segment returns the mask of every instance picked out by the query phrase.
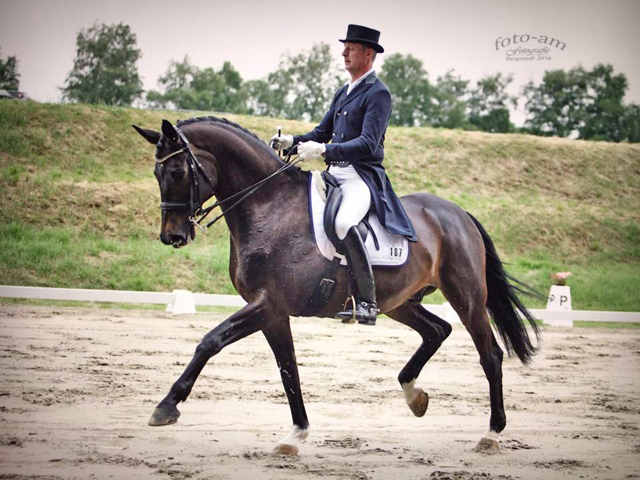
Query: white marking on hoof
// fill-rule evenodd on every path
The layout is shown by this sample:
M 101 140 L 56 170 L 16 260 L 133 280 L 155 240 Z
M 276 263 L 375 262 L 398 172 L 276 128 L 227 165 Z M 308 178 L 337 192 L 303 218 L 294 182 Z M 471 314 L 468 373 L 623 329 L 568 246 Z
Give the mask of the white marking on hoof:
M 429 398 L 422 388 L 415 387 L 415 379 L 410 382 L 402 385 L 402 387 L 406 402 L 412 412 L 416 417 L 420 417 L 424 416 L 428 408 Z
M 284 438 L 278 442 L 272 453 L 276 455 L 283 455 L 294 456 L 298 454 L 299 450 L 298 446 L 300 442 L 304 441 L 307 437 L 309 433 L 309 429 L 303 429 L 294 424 L 291 432 Z
M 476 453 L 477 452 L 488 454 L 494 454 L 499 452 L 499 436 L 497 432 L 489 430 L 485 436 L 479 441 L 475 449 Z
M 415 379 L 407 383 L 402 384 L 402 388 L 405 398 L 407 405 L 409 405 L 415 401 L 419 394 L 421 390 L 415 387 Z

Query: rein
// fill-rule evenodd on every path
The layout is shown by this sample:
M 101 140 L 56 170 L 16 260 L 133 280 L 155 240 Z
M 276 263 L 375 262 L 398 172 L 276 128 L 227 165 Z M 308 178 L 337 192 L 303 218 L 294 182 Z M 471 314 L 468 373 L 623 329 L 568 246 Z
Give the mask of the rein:
M 284 160 L 285 164 L 273 173 L 244 189 L 220 201 L 216 201 L 213 205 L 203 209 L 202 205 L 212 196 L 207 197 L 204 202 L 200 202 L 200 191 L 198 179 L 199 170 L 214 191 L 215 185 L 213 181 L 204 169 L 190 148 L 190 144 L 186 137 L 180 129 L 176 127 L 177 132 L 184 143 L 184 147 L 171 153 L 160 159 L 156 159 L 156 163 L 161 163 L 181 153 L 187 153 L 187 162 L 190 174 L 190 203 L 168 202 L 160 202 L 161 211 L 187 209 L 191 212 L 188 220 L 204 233 L 227 213 L 256 192 L 269 180 L 299 163 L 299 159 L 291 160 L 294 148 L 290 149 Z M 238 199 L 228 207 L 226 211 L 221 213 L 205 225 L 200 224 L 209 214 L 214 209 L 234 199 Z

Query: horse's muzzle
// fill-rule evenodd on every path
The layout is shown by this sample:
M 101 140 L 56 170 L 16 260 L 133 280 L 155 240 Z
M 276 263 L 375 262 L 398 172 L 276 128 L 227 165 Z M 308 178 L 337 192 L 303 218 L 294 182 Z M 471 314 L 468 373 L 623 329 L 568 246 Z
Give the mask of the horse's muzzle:
M 174 246 L 176 248 L 186 245 L 187 241 L 185 235 L 175 234 L 169 234 L 161 233 L 160 238 L 163 244 L 168 245 Z
M 195 233 L 193 227 L 190 227 L 186 235 L 183 233 L 167 233 L 163 232 L 160 234 L 160 238 L 163 244 L 172 246 L 175 248 L 180 248 L 187 245 L 190 241 L 194 239 Z

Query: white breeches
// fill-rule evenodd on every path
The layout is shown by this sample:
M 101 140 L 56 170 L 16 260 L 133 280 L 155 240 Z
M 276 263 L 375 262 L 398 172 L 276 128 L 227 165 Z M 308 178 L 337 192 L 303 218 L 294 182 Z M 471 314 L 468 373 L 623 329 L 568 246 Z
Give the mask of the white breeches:
M 330 166 L 329 171 L 339 184 L 341 188 L 343 196 L 335 222 L 335 228 L 337 236 L 341 240 L 345 238 L 350 228 L 359 224 L 369 210 L 371 205 L 371 194 L 367 186 L 352 165 L 345 167 Z

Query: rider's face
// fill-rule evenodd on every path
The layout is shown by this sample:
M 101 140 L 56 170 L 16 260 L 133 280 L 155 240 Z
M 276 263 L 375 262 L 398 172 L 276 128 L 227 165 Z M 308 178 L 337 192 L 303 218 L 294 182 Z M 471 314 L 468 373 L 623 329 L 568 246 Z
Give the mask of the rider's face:
M 371 56 L 372 50 L 367 48 L 360 44 L 345 42 L 342 54 L 345 64 L 345 69 L 350 73 L 351 77 L 355 80 L 368 71 L 371 66 Z

